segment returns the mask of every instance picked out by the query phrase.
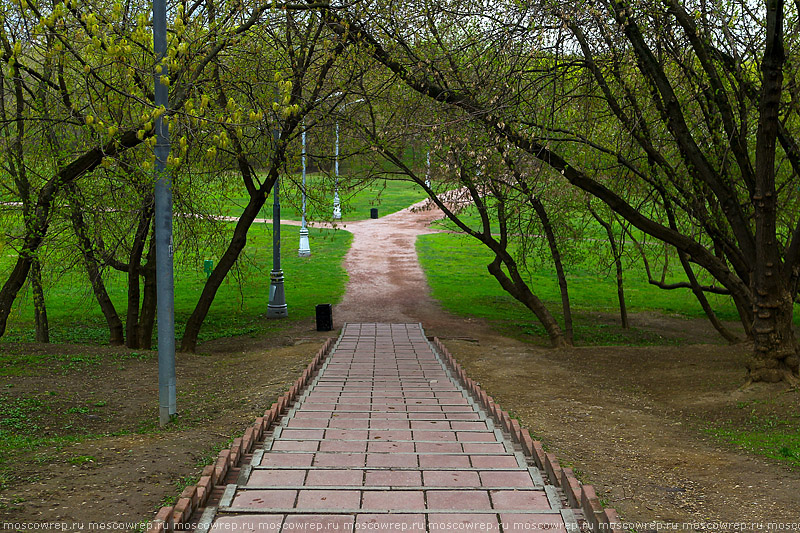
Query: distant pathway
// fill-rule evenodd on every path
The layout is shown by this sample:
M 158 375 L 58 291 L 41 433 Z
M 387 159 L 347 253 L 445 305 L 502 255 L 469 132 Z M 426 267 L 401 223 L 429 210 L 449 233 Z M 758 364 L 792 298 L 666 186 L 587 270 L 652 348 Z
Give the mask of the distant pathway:
M 344 262 L 349 278 L 343 301 L 335 307 L 335 319 L 337 323 L 352 322 L 422 322 L 427 325 L 432 321 L 441 321 L 442 308 L 430 296 L 430 290 L 419 262 L 415 246 L 417 236 L 436 232 L 428 226 L 431 222 L 444 216 L 438 208 L 432 207 L 429 199 L 378 219 L 369 219 L 347 223 L 345 229 L 353 234 L 353 242 Z
M 353 234 L 353 241 L 343 263 L 349 277 L 344 298 L 334 309 L 334 323 L 337 328 L 346 323 L 357 322 L 406 323 L 423 323 L 427 330 L 438 336 L 472 336 L 477 326 L 484 331 L 485 326 L 474 321 L 449 314 L 431 296 L 425 275 L 420 265 L 415 245 L 418 236 L 438 232 L 429 225 L 445 215 L 430 200 L 426 199 L 400 211 L 376 219 L 342 222 L 335 226 Z M 313 222 L 310 226 L 325 228 L 334 227 L 329 223 Z M 281 224 L 300 225 L 300 221 L 282 220 Z M 270 219 L 258 219 L 257 222 L 271 223 Z M 313 255 L 314 245 L 312 238 L 311 249 Z

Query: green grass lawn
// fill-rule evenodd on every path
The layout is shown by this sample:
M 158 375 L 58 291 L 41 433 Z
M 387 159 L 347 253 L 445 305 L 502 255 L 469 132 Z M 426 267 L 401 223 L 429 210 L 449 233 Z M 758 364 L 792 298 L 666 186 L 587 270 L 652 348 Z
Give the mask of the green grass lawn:
M 488 319 L 506 332 L 518 336 L 545 336 L 545 332 L 530 311 L 506 293 L 488 272 L 486 266 L 492 259 L 491 252 L 471 237 L 449 233 L 420 236 L 417 241 L 417 249 L 434 296 L 450 311 L 462 315 L 473 315 Z M 598 268 L 596 255 L 587 252 L 568 267 L 568 280 L 575 325 L 576 342 L 585 344 L 650 343 L 660 342 L 657 338 L 631 337 L 629 333 L 588 319 L 587 313 L 593 311 L 619 313 L 615 279 Z M 649 284 L 639 265 L 635 265 L 625 276 L 626 301 L 629 311 L 652 311 L 689 317 L 702 317 L 704 313 L 689 290 L 664 291 Z M 544 301 L 562 325 L 560 293 L 554 268 L 544 260 L 540 266 L 533 265 L 529 278 L 530 286 L 536 295 Z M 726 320 L 737 320 L 736 308 L 727 297 L 708 295 L 719 317 Z
M 729 424 L 709 428 L 704 431 L 719 440 L 736 446 L 749 452 L 792 465 L 795 469 L 800 468 L 800 434 L 797 430 L 797 423 L 777 416 L 773 416 L 760 419 L 757 424 L 742 428 Z
M 269 276 L 272 266 L 272 231 L 270 225 L 256 224 L 250 229 L 248 245 L 239 261 L 239 268 L 231 272 L 219 290 L 201 331 L 200 341 L 239 335 L 259 335 L 280 327 L 286 321 L 264 320 L 268 302 L 270 281 Z M 285 274 L 285 289 L 290 321 L 314 316 L 314 305 L 321 303 L 336 303 L 343 296 L 347 276 L 341 265 L 353 237 L 350 233 L 339 230 L 310 229 L 311 257 L 298 258 L 299 228 L 292 226 L 281 226 L 282 268 Z M 103 344 L 108 342 L 108 333 L 105 321 L 92 295 L 85 273 L 79 265 L 58 274 L 57 280 L 48 283 L 46 295 L 52 342 Z M 175 274 L 175 304 L 176 336 L 182 335 L 183 328 L 197 301 L 206 279 L 203 269 L 203 259 L 216 259 L 212 253 L 187 256 L 176 255 Z M 31 293 L 20 292 L 3 341 L 33 341 L 33 315 Z M 126 277 L 123 273 L 108 271 L 106 277 L 107 288 L 123 321 L 127 295 Z
M 365 183 L 358 183 L 342 178 L 340 182 L 340 197 L 343 221 L 369 219 L 371 208 L 378 208 L 380 217 L 405 208 L 427 197 L 424 191 L 414 183 L 407 181 L 378 179 Z M 306 188 L 308 192 L 307 215 L 311 220 L 331 220 L 333 211 L 333 186 L 331 178 L 320 173 L 308 174 Z M 281 219 L 301 220 L 302 192 L 299 175 L 293 175 L 289 179 L 283 178 L 281 189 Z M 243 190 L 224 200 L 223 214 L 238 216 L 249 200 Z M 261 212 L 262 218 L 272 218 L 272 198 L 269 197 Z

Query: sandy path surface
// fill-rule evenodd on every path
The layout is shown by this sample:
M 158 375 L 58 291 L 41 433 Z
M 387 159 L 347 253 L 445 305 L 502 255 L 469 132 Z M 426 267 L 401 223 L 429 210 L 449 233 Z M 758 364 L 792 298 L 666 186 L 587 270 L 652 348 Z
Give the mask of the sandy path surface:
M 415 245 L 417 236 L 435 232 L 428 227 L 432 221 L 442 217 L 442 212 L 426 201 L 378 219 L 369 219 L 347 223 L 345 229 L 353 234 L 353 242 L 344 262 L 349 278 L 344 299 L 334 308 L 336 322 L 420 322 L 427 323 L 443 312 L 438 303 L 432 299 L 425 275 L 419 263 Z
M 437 232 L 430 227 L 431 222 L 443 217 L 443 213 L 427 199 L 404 209 L 377 219 L 369 219 L 344 223 L 341 227 L 353 234 L 353 242 L 344 262 L 349 278 L 343 301 L 334 307 L 334 320 L 337 325 L 347 322 L 422 322 L 428 334 L 455 336 L 469 334 L 472 327 L 472 321 L 456 317 L 443 310 L 437 301 L 432 299 L 425 275 L 419 263 L 415 243 L 418 236 Z
M 419 263 L 415 243 L 418 236 L 438 232 L 429 225 L 445 215 L 431 201 L 426 199 L 404 209 L 377 219 L 368 219 L 341 223 L 336 226 L 353 234 L 353 242 L 343 264 L 348 273 L 349 279 L 343 299 L 333 310 L 334 326 L 339 327 L 345 323 L 366 322 L 400 323 L 421 322 L 427 334 L 442 337 L 472 337 L 478 334 L 493 335 L 483 321 L 455 316 L 443 310 L 438 302 L 431 297 L 426 277 Z M 313 221 L 309 226 L 331 228 L 331 223 Z M 282 224 L 299 226 L 301 222 L 293 220 L 281 220 Z M 256 222 L 272 223 L 270 219 L 257 219 Z
M 482 321 L 454 316 L 443 310 L 438 302 L 432 299 L 425 275 L 420 265 L 415 246 L 417 236 L 438 232 L 430 227 L 431 222 L 444 217 L 443 212 L 430 201 L 426 199 L 397 212 L 375 219 L 367 219 L 340 223 L 335 226 L 353 234 L 353 242 L 342 264 L 348 273 L 349 279 L 343 301 L 335 306 L 333 312 L 334 324 L 337 328 L 345 323 L 366 322 L 399 323 L 422 322 L 427 334 L 442 337 L 476 336 L 477 328 L 483 334 L 492 334 Z M 310 222 L 309 227 L 330 228 L 335 227 L 328 222 Z M 281 219 L 281 224 L 299 226 L 301 221 Z M 254 222 L 271 224 L 272 219 L 257 218 Z M 236 221 L 236 217 L 219 217 L 220 219 Z

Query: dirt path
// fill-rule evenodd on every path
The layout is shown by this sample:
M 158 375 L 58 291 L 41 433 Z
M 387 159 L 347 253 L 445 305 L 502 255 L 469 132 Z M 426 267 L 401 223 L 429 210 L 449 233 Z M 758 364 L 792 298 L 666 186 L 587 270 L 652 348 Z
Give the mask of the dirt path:
M 415 244 L 417 236 L 436 232 L 429 227 L 431 222 L 442 217 L 442 212 L 427 200 L 378 219 L 368 219 L 349 223 L 343 228 L 353 233 L 353 241 L 344 263 L 349 279 L 343 301 L 336 306 L 334 317 L 338 325 L 347 322 L 423 322 L 427 329 L 445 327 L 462 329 L 464 321 L 443 311 L 438 303 L 430 297 L 430 290 L 418 260 Z
M 485 335 L 491 335 L 491 330 L 482 322 L 454 316 L 442 309 L 438 302 L 431 298 L 430 290 L 418 259 L 415 243 L 418 236 L 438 232 L 430 226 L 432 222 L 443 217 L 443 213 L 427 199 L 406 208 L 378 219 L 369 219 L 340 223 L 338 227 L 353 234 L 353 242 L 344 262 L 349 278 L 343 301 L 334 307 L 334 322 L 337 328 L 345 323 L 366 322 L 401 323 L 422 322 L 429 335 L 453 337 L 460 336 L 474 336 L 476 327 Z M 301 222 L 293 220 L 281 220 L 282 224 L 298 226 Z M 331 223 L 312 223 L 313 227 L 332 228 Z M 271 223 L 266 219 L 258 219 L 262 222 Z

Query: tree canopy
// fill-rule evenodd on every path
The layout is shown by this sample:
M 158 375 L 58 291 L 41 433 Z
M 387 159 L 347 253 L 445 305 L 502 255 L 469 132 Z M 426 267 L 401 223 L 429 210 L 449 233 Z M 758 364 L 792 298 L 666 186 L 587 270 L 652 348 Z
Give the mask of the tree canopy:
M 301 131 L 311 131 L 336 113 L 330 101 L 364 101 L 358 112 L 346 114 L 348 134 L 360 143 L 360 157 L 418 182 L 460 227 L 492 250 L 495 259 L 487 268 L 507 291 L 531 309 L 556 346 L 571 343 L 568 294 L 558 235 L 577 230 L 571 221 L 590 214 L 604 226 L 615 258 L 624 320 L 619 243 L 640 234 L 674 249 L 688 280 L 680 286 L 693 292 L 720 333 L 733 341 L 704 297 L 707 292 L 728 294 L 735 303 L 746 335 L 755 343 L 749 373 L 751 380 L 796 381 L 800 365 L 792 324 L 800 273 L 797 5 L 778 0 L 721 2 L 664 0 L 584 0 L 573 4 L 541 0 L 490 3 L 468 0 L 317 2 L 280 3 L 205 0 L 172 2 L 168 56 L 158 65 L 153 55 L 147 2 L 51 2 L 3 2 L 0 36 L 4 66 L 0 120 L 3 201 L 22 204 L 5 239 L 18 251 L 17 263 L 0 291 L 0 335 L 15 297 L 28 278 L 40 295 L 41 250 L 55 224 L 70 228 L 101 308 L 104 301 L 101 270 L 107 266 L 129 272 L 128 339 L 150 337 L 151 323 L 149 285 L 153 120 L 164 115 L 176 140 L 169 163 L 181 208 L 193 213 L 203 211 L 202 185 L 223 172 L 246 188 L 250 200 L 187 326 L 182 347 L 190 351 L 215 292 L 245 247 L 247 231 L 277 177 L 288 169 Z M 546 249 L 560 273 L 564 326 L 560 326 L 519 273 L 536 245 L 519 237 L 535 231 L 546 234 Z M 482 228 L 467 227 L 441 193 L 461 190 L 477 208 Z M 153 106 L 153 75 L 171 87 L 169 109 Z M 433 182 L 404 151 L 409 145 L 431 155 Z M 105 303 L 112 342 L 123 342 L 121 321 Z M 111 203 L 123 207 L 103 217 L 95 206 Z M 202 231 L 196 221 L 185 220 L 187 236 Z M 145 280 L 144 302 L 139 301 L 139 277 Z M 47 329 L 44 301 L 36 306 Z M 677 287 L 652 279 L 666 290 Z

